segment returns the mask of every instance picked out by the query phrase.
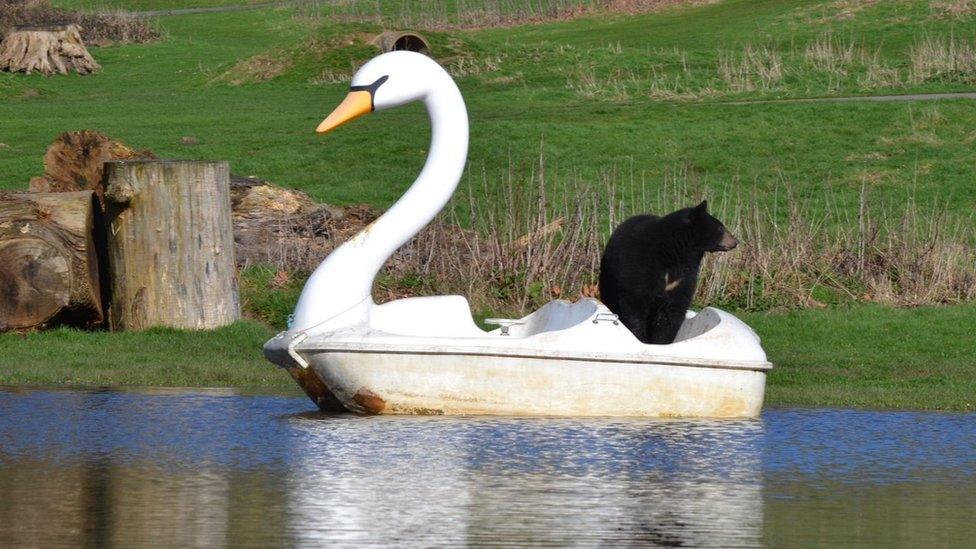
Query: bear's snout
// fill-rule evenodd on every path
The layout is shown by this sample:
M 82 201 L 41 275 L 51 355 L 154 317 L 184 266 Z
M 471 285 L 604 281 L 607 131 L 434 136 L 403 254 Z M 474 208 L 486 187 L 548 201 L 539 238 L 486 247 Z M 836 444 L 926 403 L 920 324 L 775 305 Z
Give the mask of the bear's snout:
M 722 238 L 719 243 L 719 246 L 722 251 L 728 251 L 733 249 L 737 247 L 738 243 L 737 239 L 727 230 L 724 230 Z

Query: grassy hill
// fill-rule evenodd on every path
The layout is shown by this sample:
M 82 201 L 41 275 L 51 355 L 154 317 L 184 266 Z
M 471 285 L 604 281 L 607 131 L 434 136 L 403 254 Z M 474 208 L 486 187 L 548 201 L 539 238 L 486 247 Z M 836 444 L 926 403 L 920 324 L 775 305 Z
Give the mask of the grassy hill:
M 616 170 L 626 196 L 640 179 L 653 188 L 677 173 L 690 194 L 730 199 L 728 188 L 755 188 L 760 202 L 771 201 L 774 189 L 790 187 L 799 200 L 823 207 L 830 195 L 839 208 L 855 208 L 864 183 L 872 200 L 897 205 L 913 194 L 922 208 L 947 200 L 951 211 L 967 216 L 976 202 L 976 187 L 970 183 L 976 115 L 970 100 L 930 102 L 733 104 L 734 100 L 971 90 L 976 79 L 976 18 L 941 12 L 929 2 L 729 1 L 643 14 L 620 14 L 497 29 L 431 31 L 436 55 L 457 74 L 472 115 L 471 170 L 495 186 L 510 172 L 522 175 L 536 165 L 540 150 L 554 174 L 578 173 L 598 189 L 602 174 Z M 59 131 L 91 127 L 170 157 L 230 159 L 234 170 L 309 191 L 317 199 L 337 203 L 368 202 L 382 207 L 391 203 L 410 182 L 423 161 L 428 135 L 425 116 L 418 106 L 371 117 L 323 139 L 311 129 L 343 96 L 352 66 L 373 54 L 366 41 L 382 27 L 373 22 L 332 23 L 321 10 L 282 8 L 229 13 L 196 14 L 162 18 L 168 38 L 155 44 L 100 48 L 94 53 L 105 69 L 94 77 L 47 78 L 0 74 L 0 157 L 0 189 L 20 189 L 39 169 L 44 148 Z M 199 146 L 180 145 L 181 136 L 198 137 Z M 70 0 L 72 6 L 114 5 Z
M 248 11 L 185 14 L 160 18 L 165 38 L 155 43 L 99 48 L 94 53 L 105 69 L 92 77 L 0 77 L 0 189 L 24 188 L 30 176 L 40 173 L 44 148 L 61 131 L 90 127 L 169 158 L 229 159 L 233 171 L 304 190 L 322 202 L 388 206 L 406 189 L 424 162 L 430 134 L 425 114 L 419 104 L 375 114 L 322 138 L 313 128 L 342 99 L 355 66 L 376 54 L 369 40 L 386 27 L 420 27 L 433 44 L 433 55 L 454 74 L 468 102 L 472 130 L 469 168 L 453 209 L 465 223 L 474 211 L 504 211 L 512 194 L 530 197 L 543 172 L 551 209 L 589 201 L 599 212 L 579 222 L 601 240 L 619 216 L 636 211 L 669 211 L 704 199 L 763 258 L 740 249 L 713 286 L 703 286 L 698 298 L 732 307 L 756 309 L 858 300 L 908 304 L 953 302 L 973 298 L 976 188 L 971 173 L 976 161 L 976 102 L 973 98 L 905 101 L 790 101 L 976 90 L 976 18 L 966 2 L 903 0 L 888 2 L 821 0 L 699 2 L 647 12 L 599 12 L 609 0 L 556 0 L 528 3 L 473 0 L 443 3 L 389 2 L 297 3 Z M 583 274 L 570 280 L 529 280 L 521 273 L 499 276 L 523 292 L 555 286 L 574 288 L 592 282 L 592 258 L 581 258 Z M 71 0 L 66 5 L 95 8 L 112 4 Z M 421 289 L 440 293 L 458 291 L 443 283 Z M 519 307 L 550 297 L 539 291 Z M 164 6 L 212 6 L 209 0 Z M 549 218 L 572 217 L 573 211 L 552 211 Z M 531 224 L 512 229 L 514 235 L 532 231 Z
M 384 27 L 417 27 L 433 42 L 434 54 L 455 76 L 469 105 L 472 132 L 469 171 L 455 205 L 463 221 L 473 198 L 479 208 L 504 212 L 513 194 L 532 199 L 542 170 L 554 204 L 595 199 L 600 219 L 588 219 L 596 232 L 606 232 L 611 210 L 669 210 L 707 196 L 713 208 L 731 216 L 759 257 L 706 272 L 710 303 L 737 308 L 758 332 L 777 367 L 770 376 L 769 402 L 785 404 L 972 409 L 973 365 L 965 332 L 975 313 L 973 307 L 902 309 L 849 305 L 853 301 L 957 302 L 972 276 L 976 102 L 972 100 L 794 102 L 790 99 L 976 91 L 976 10 L 958 0 L 728 0 L 643 13 L 599 12 L 605 0 L 551 0 L 523 3 L 472 0 L 431 3 L 362 1 L 161 17 L 162 41 L 94 49 L 104 71 L 89 77 L 0 76 L 0 190 L 24 189 L 30 176 L 40 174 L 44 149 L 59 132 L 89 127 L 170 158 L 228 159 L 234 171 L 305 190 L 320 201 L 388 206 L 405 190 L 423 163 L 429 136 L 425 113 L 416 105 L 370 116 L 323 138 L 313 128 L 344 96 L 353 67 L 376 53 L 368 41 Z M 127 334 L 86 334 L 72 331 L 0 336 L 7 352 L 0 383 L 291 385 L 284 375 L 269 370 L 257 351 L 269 328 L 251 321 L 210 334 L 158 330 Z M 280 328 L 301 286 L 302 276 L 293 276 L 285 289 L 267 291 L 275 269 L 257 268 L 243 273 L 242 295 L 251 316 Z M 69 8 L 167 9 L 245 4 L 240 0 L 178 1 L 59 0 Z M 484 280 L 486 287 L 523 291 L 523 305 L 550 298 L 550 288 L 517 273 Z M 785 313 L 761 310 L 814 302 L 841 306 Z M 863 273 L 875 268 L 881 285 L 866 285 Z M 838 246 L 823 246 L 832 233 L 850 236 Z M 182 145 L 183 136 L 194 136 L 199 144 Z M 189 350 L 173 362 L 173 349 Z M 843 270 L 852 280 L 833 280 Z

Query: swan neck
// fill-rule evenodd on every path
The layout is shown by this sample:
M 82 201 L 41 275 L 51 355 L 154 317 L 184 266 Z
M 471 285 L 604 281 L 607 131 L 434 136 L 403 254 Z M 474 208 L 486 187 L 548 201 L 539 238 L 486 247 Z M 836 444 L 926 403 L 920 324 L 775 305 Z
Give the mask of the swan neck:
M 455 84 L 445 72 L 442 81 L 431 86 L 431 92 L 423 99 L 431 122 L 431 140 L 427 159 L 419 175 L 401 198 L 373 223 L 334 251 L 316 270 L 309 279 L 296 307 L 292 331 L 302 331 L 316 327 L 324 331 L 367 322 L 372 301 L 371 294 L 374 279 L 387 260 L 402 246 L 432 221 L 452 196 L 463 174 L 468 148 L 468 120 L 464 100 Z

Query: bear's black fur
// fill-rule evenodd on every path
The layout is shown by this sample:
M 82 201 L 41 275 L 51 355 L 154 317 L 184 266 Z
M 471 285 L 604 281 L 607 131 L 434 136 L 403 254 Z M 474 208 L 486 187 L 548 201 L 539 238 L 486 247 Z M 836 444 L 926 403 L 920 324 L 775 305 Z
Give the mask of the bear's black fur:
M 640 215 L 629 218 L 614 230 L 606 246 L 601 261 L 599 287 L 602 301 L 641 342 L 653 344 L 668 344 L 673 342 L 694 295 L 701 262 L 705 253 L 732 250 L 738 242 L 718 219 L 707 213 L 707 202 L 703 201 L 699 206 L 679 210 L 663 217 Z

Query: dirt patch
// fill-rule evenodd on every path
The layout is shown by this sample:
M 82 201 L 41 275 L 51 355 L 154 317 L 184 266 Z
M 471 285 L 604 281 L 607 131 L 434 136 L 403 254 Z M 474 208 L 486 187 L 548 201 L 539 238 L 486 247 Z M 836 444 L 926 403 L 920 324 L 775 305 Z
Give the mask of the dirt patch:
M 720 0 L 607 0 L 605 9 L 611 11 L 629 13 L 637 13 L 658 10 L 673 6 L 699 6 L 717 3 Z
M 275 48 L 239 61 L 229 69 L 215 78 L 214 82 L 222 82 L 237 86 L 247 84 L 269 81 L 290 71 L 296 63 L 313 59 L 315 65 L 323 67 L 321 75 L 312 79 L 311 83 L 349 82 L 352 67 L 358 66 L 376 54 L 379 50 L 368 42 L 374 37 L 367 33 L 352 33 L 325 38 L 319 37 L 311 37 L 290 48 Z
M 262 53 L 240 61 L 216 79 L 235 86 L 251 83 L 259 83 L 273 79 L 287 72 L 293 64 L 289 56 L 278 53 Z

